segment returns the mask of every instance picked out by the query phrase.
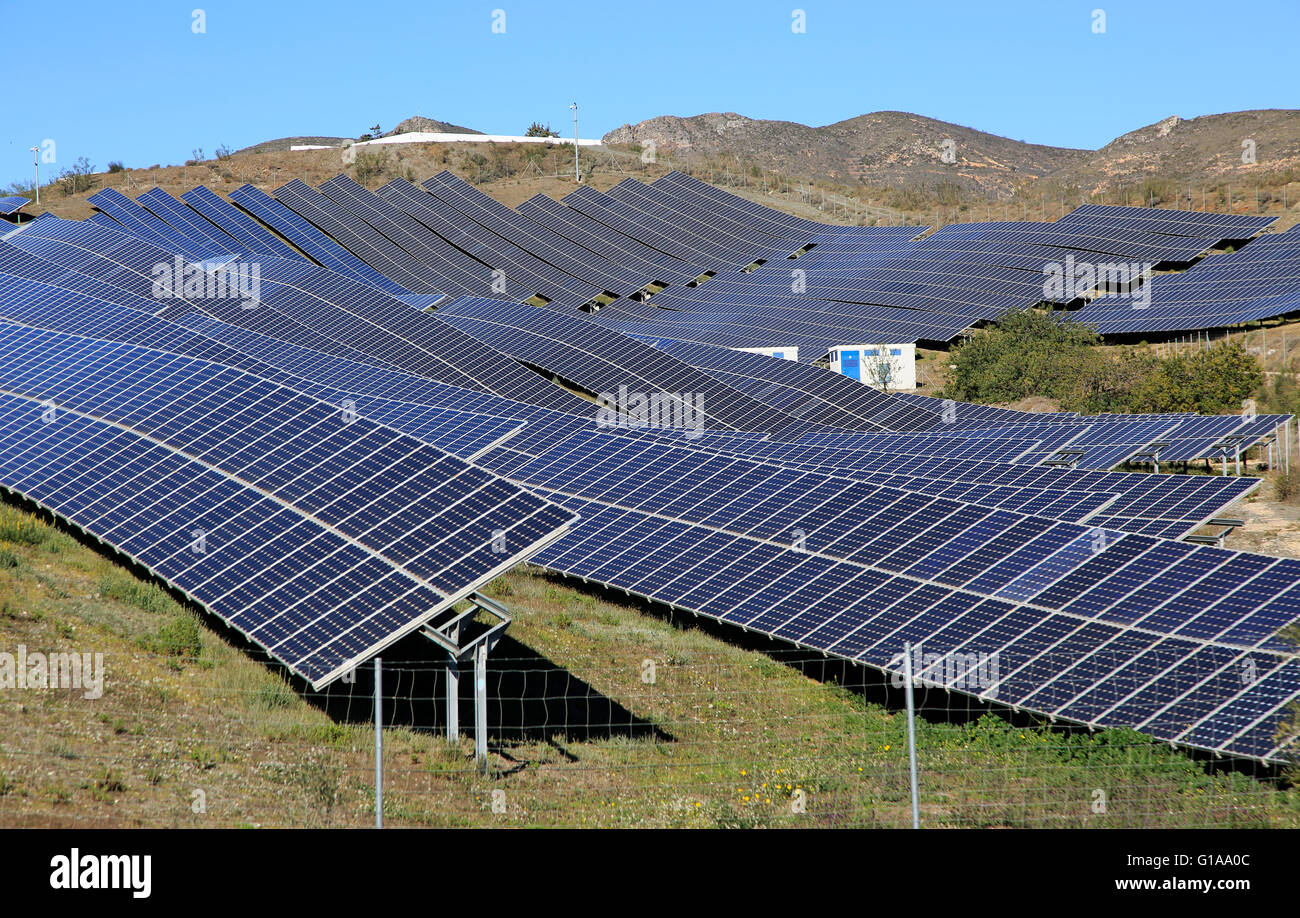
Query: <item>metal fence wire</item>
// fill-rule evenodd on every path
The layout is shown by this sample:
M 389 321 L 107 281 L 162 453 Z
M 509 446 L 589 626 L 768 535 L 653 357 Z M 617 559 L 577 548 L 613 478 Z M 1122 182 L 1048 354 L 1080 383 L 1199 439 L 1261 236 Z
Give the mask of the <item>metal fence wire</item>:
M 1099 730 L 1048 720 L 939 687 L 930 679 L 907 680 L 904 668 L 927 661 L 918 648 L 898 656 L 899 672 L 884 673 L 756 639 L 722 642 L 709 629 L 655 619 L 607 618 L 588 606 L 520 629 L 557 632 L 544 652 L 508 635 L 495 649 L 486 672 L 487 757 L 481 768 L 474 751 L 474 691 L 462 678 L 457 738 L 446 736 L 446 665 L 412 641 L 393 648 L 383 659 L 377 735 L 374 664 L 314 694 L 241 649 L 215 648 L 194 662 L 137 650 L 126 660 L 109 659 L 101 697 L 71 687 L 2 693 L 6 729 L 0 737 L 0 825 L 101 826 L 421 826 L 804 827 L 1262 827 L 1300 824 L 1300 805 L 1286 766 L 1178 749 L 1129 729 Z M 1142 679 L 1104 686 L 1102 702 L 1122 702 Z

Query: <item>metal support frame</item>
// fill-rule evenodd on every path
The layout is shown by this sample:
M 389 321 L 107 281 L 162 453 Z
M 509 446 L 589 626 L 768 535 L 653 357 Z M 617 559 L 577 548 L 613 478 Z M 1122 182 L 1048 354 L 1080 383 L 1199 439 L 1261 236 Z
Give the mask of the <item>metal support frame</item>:
M 1045 466 L 1056 467 L 1063 467 L 1073 469 L 1077 467 L 1078 462 L 1087 451 L 1080 449 L 1074 449 L 1064 448 L 1058 450 L 1048 459 L 1044 460 L 1041 464 Z
M 1235 459 L 1237 476 L 1241 476 L 1241 446 L 1244 440 L 1243 435 L 1231 434 L 1223 437 L 1210 448 L 1214 450 L 1218 450 L 1222 453 L 1223 465 L 1222 475 L 1227 477 L 1230 452 Z
M 1222 548 L 1228 535 L 1237 528 L 1243 527 L 1245 523 L 1244 519 L 1230 518 L 1211 518 L 1205 525 L 1224 527 L 1221 531 L 1213 535 L 1189 535 L 1183 540 L 1190 543 L 1197 544 L 1212 545 Z
M 1168 442 L 1153 442 L 1141 451 L 1135 453 L 1129 458 L 1129 462 L 1133 462 L 1150 461 L 1153 466 L 1154 473 L 1159 474 L 1159 455 L 1162 449 L 1166 448 L 1171 444 Z
M 446 668 L 447 679 L 446 714 L 448 743 L 459 741 L 459 677 L 461 667 L 468 658 L 472 665 L 475 708 L 474 713 L 475 758 L 480 770 L 487 772 L 487 666 L 488 654 L 498 641 L 512 620 L 508 609 L 501 603 L 475 592 L 468 599 L 469 606 L 438 626 L 426 625 L 420 632 L 444 650 L 448 656 Z M 479 612 L 496 621 L 484 622 L 478 620 Z
M 459 737 L 459 678 L 460 662 L 457 656 L 449 652 L 445 669 L 446 679 L 445 717 L 446 727 L 446 736 L 448 743 L 455 744 Z M 458 621 L 451 630 L 451 639 L 458 643 L 460 632 Z

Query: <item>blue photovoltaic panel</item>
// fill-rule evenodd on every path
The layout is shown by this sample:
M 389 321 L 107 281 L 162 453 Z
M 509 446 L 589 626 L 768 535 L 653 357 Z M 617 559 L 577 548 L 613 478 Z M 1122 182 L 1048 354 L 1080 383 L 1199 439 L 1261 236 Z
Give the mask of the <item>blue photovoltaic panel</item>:
M 302 257 L 297 251 L 246 213 L 223 199 L 201 184 L 180 196 L 193 209 L 240 243 L 250 252 L 285 258 L 296 259 Z
M 658 405 L 667 406 L 667 415 L 676 415 L 678 426 L 751 430 L 780 428 L 793 418 L 662 352 L 575 315 L 571 316 L 525 305 L 513 305 L 467 297 L 439 309 L 437 315 L 448 324 L 528 364 L 539 367 L 599 395 L 616 395 L 622 391 L 649 401 L 658 394 Z M 673 412 L 672 397 L 678 398 L 682 410 Z
M 545 566 L 890 671 L 905 640 L 947 653 L 997 653 L 1004 676 L 972 691 L 950 675 L 944 685 L 1032 710 L 1110 726 L 1134 726 L 1158 737 L 1233 753 L 1267 757 L 1276 746 L 1256 724 L 1277 724 L 1300 684 L 1262 704 L 1262 691 L 1240 681 L 1216 695 L 1217 710 L 1174 726 L 1160 720 L 1161 711 L 1190 701 L 1194 686 L 1167 672 L 1171 642 L 1193 654 L 1206 652 L 1231 633 L 1238 644 L 1215 665 L 1197 664 L 1198 683 L 1251 659 L 1267 673 L 1282 665 L 1288 652 L 1273 636 L 1278 623 L 1300 617 L 1300 563 L 1115 533 L 1083 527 L 932 498 L 763 466 L 742 459 L 710 460 L 664 444 L 628 446 L 609 436 L 583 436 L 513 473 L 548 495 L 583 506 L 584 524 L 536 558 Z M 1198 606 L 1187 577 L 1142 599 L 1133 598 L 1169 567 L 1209 563 L 1223 583 L 1258 582 L 1250 601 L 1231 602 L 1237 591 L 1210 587 Z M 1103 586 L 1119 570 L 1129 572 L 1128 590 L 1085 614 L 1069 601 Z M 1135 561 L 1160 548 L 1170 555 L 1162 565 L 1141 569 Z M 1087 679 L 1060 681 L 1081 659 L 1090 666 Z M 1104 704 L 1082 712 L 1076 700 L 1090 690 Z M 1125 623 L 1111 620 L 1119 599 L 1125 604 Z M 701 502 L 703 481 L 712 482 Z M 793 527 L 804 537 L 790 541 Z
M 571 522 L 571 514 L 477 468 L 384 427 L 220 365 L 0 322 L 0 386 L 6 394 L 8 433 L 0 450 L 0 483 L 32 498 L 140 561 L 203 603 L 318 688 L 440 612 L 490 578 L 560 535 Z M 106 478 L 85 472 L 125 446 L 129 456 Z M 55 446 L 69 435 L 89 442 L 70 454 Z M 262 562 L 232 571 L 232 564 L 248 554 Z M 195 530 L 203 532 L 203 551 L 193 550 Z
M 19 196 L 0 196 L 0 215 L 9 215 L 15 213 L 31 201 L 27 199 Z
M 365 263 L 307 221 L 275 199 L 249 183 L 230 193 L 230 198 L 234 203 L 278 233 L 318 263 L 334 271 L 396 296 L 410 291 Z
M 248 185 L 233 196 L 241 211 L 204 188 L 177 199 L 152 190 L 138 203 L 106 191 L 93 221 L 39 220 L 0 247 L 0 429 L 22 453 L 12 466 L 0 444 L 0 485 L 19 484 L 68 515 L 123 488 L 168 496 L 179 484 L 162 477 L 194 459 L 280 556 L 357 559 L 335 571 L 324 561 L 255 581 L 279 602 L 299 583 L 314 599 L 288 605 L 327 624 L 385 606 L 385 585 L 407 577 L 415 600 L 363 638 L 303 622 L 300 639 L 255 622 L 255 639 L 316 683 L 441 606 L 420 584 L 473 581 L 493 559 L 475 556 L 479 514 L 449 520 L 437 483 L 408 492 L 368 463 L 396 443 L 436 452 L 421 472 L 472 457 L 485 489 L 516 488 L 583 514 L 583 522 L 536 557 L 546 566 L 892 673 L 903 641 L 957 655 L 997 653 L 1002 665 L 992 684 L 967 685 L 956 672 L 937 673 L 944 688 L 1082 724 L 1131 727 L 1191 747 L 1275 760 L 1277 723 L 1300 689 L 1300 671 L 1277 631 L 1300 617 L 1300 563 L 1176 542 L 1259 486 L 1256 478 L 1168 475 L 1167 463 L 1201 457 L 1223 460 L 1276 434 L 1285 417 L 1039 415 L 877 390 L 809 364 L 832 348 L 951 338 L 973 323 L 1044 299 L 1044 268 L 1072 257 L 1181 262 L 1224 240 L 1240 246 L 1172 274 L 1142 272 L 1134 289 L 1081 307 L 1111 333 L 1132 333 L 1288 313 L 1300 284 L 1300 252 L 1289 233 L 1253 239 L 1269 219 L 1134 208 L 1082 208 L 1060 222 L 957 224 L 919 241 L 914 227 L 836 227 L 790 217 L 674 172 L 651 185 L 625 180 L 604 196 L 584 187 L 561 203 L 537 197 L 513 212 L 446 172 L 419 189 L 399 180 L 375 195 L 345 177 L 281 192 L 318 225 Z M 550 378 L 579 389 L 704 396 L 706 422 L 688 430 L 648 428 L 563 391 Z M 258 265 L 260 286 L 239 300 L 208 290 L 173 299 L 157 293 L 152 270 L 175 260 L 211 283 Z M 81 450 L 98 458 L 102 433 L 123 456 L 145 435 L 151 462 L 106 480 L 108 495 L 78 489 Z M 408 533 L 435 526 L 463 551 L 454 574 L 434 572 Z M 64 441 L 43 440 L 24 414 L 51 401 L 81 426 Z M 134 555 L 142 551 L 105 504 L 88 529 Z M 669 285 L 647 298 L 589 301 L 594 291 L 626 292 L 649 278 Z M 170 568 L 173 581 L 221 612 L 226 597 Z M 1160 475 L 1099 471 L 1156 456 Z M 798 363 L 727 349 L 798 347 Z M 337 515 L 360 481 L 377 497 Z M 279 467 L 311 479 L 317 489 L 295 491 Z M 332 502 L 320 488 L 334 479 L 354 486 Z M 535 292 L 552 300 L 544 310 L 517 303 Z M 231 556 L 231 570 L 258 577 L 252 562 Z M 443 298 L 487 286 L 492 299 Z M 1237 678 L 1247 662 L 1260 674 L 1250 685 Z M 504 294 L 489 282 L 498 266 L 508 281 Z M 391 531 L 394 556 L 372 540 Z M 322 265 L 307 263 L 277 232 Z

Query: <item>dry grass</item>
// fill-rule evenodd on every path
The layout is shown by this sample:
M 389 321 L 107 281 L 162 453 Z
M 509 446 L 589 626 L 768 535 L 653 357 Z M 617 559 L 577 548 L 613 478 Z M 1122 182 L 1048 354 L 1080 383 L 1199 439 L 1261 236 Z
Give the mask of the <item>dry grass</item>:
M 409 646 L 385 660 L 393 725 L 386 730 L 386 815 L 391 825 L 742 826 L 899 826 L 908 822 L 904 720 L 875 688 L 870 699 L 835 684 L 839 669 L 684 621 L 580 590 L 530 570 L 518 570 L 490 588 L 515 611 L 516 622 L 493 658 L 493 732 L 488 776 L 475 772 L 468 738 L 448 747 L 420 681 L 441 663 L 422 648 Z M 0 647 L 103 652 L 108 676 L 103 698 L 87 700 L 74 690 L 0 692 L 0 825 L 151 826 L 345 826 L 371 823 L 373 765 L 369 689 L 363 680 L 316 697 L 205 624 L 199 624 L 197 654 L 160 653 L 153 641 L 169 622 L 191 614 L 88 548 L 20 512 L 0 505 L 0 536 L 23 535 L 7 543 L 16 565 L 0 566 Z M 924 820 L 931 825 L 1295 825 L 1300 794 L 1239 774 L 1214 774 L 1180 753 L 1125 732 L 1077 735 L 985 717 L 964 723 L 920 722 Z M 1110 802 L 1104 818 L 1090 809 L 1095 788 L 1105 788 Z

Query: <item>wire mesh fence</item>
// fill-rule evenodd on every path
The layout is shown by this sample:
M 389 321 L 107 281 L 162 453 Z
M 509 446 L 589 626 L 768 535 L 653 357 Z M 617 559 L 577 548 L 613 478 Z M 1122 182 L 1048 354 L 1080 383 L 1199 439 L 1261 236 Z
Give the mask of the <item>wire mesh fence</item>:
M 599 620 L 564 624 L 573 651 L 565 666 L 507 636 L 488 660 L 488 756 L 484 772 L 473 754 L 473 693 L 461 678 L 460 736 L 446 737 L 445 663 L 411 642 L 384 658 L 383 807 L 387 826 L 907 827 L 912 824 L 905 684 L 901 677 L 754 640 L 747 646 L 720 646 L 706 631 L 678 631 L 691 639 L 662 646 L 675 629 L 646 628 L 619 651 L 600 639 L 582 649 L 582 630 L 599 628 Z M 375 760 L 373 679 L 370 668 L 314 694 L 254 660 L 187 661 L 141 651 L 124 660 L 109 658 L 101 697 L 75 686 L 7 691 L 3 693 L 5 732 L 0 738 L 0 823 L 7 825 L 152 826 L 368 826 L 374 823 Z M 1281 768 L 1246 759 L 1189 753 L 1130 730 L 1090 730 L 1009 710 L 933 684 L 950 678 L 917 655 L 916 754 L 921 827 L 1233 827 L 1293 825 L 1300 822 L 1300 802 Z M 1137 697 L 1163 661 L 1153 657 L 1127 681 L 1073 686 L 1097 708 Z M 1232 669 L 1181 676 L 1176 688 L 1201 691 L 1201 707 L 1225 701 L 1242 687 Z M 1044 657 L 1040 674 L 1069 668 Z M 132 679 L 161 666 L 165 675 Z

